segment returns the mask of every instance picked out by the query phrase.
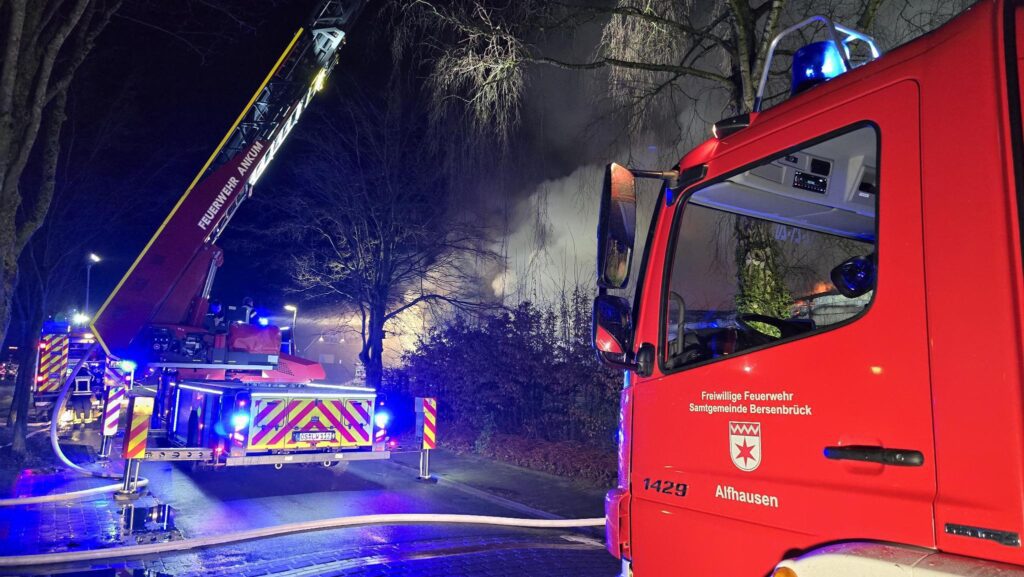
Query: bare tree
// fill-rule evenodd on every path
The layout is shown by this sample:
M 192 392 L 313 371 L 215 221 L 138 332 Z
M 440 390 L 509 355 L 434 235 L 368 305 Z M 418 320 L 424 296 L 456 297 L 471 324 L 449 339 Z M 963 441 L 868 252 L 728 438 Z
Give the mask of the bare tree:
M 752 111 L 766 66 L 771 42 L 783 28 L 819 13 L 870 32 L 883 9 L 892 17 L 880 26 L 888 46 L 901 43 L 938 25 L 968 6 L 967 0 L 935 0 L 925 3 L 902 0 L 876 0 L 729 0 L 725 2 L 685 0 L 616 0 L 602 3 L 584 0 L 459 0 L 451 3 L 432 0 L 391 0 L 398 31 L 393 51 L 400 60 L 412 51 L 427 62 L 435 119 L 453 113 L 462 114 L 471 130 L 506 140 L 515 131 L 531 68 L 552 67 L 569 71 L 600 71 L 601 93 L 630 136 L 671 125 L 671 140 L 707 134 L 706 124 L 726 116 Z M 743 297 L 739 307 L 746 312 L 782 311 L 779 302 L 786 289 L 771 268 L 759 264 L 777 261 L 778 248 L 765 224 L 735 229 L 737 260 L 750 266 L 737 278 Z M 575 34 L 589 27 L 599 27 L 601 37 L 590 54 L 562 54 L 552 49 L 551 35 Z M 786 92 L 788 76 L 781 65 L 769 72 L 766 99 Z M 816 30 L 810 29 L 781 46 L 784 56 Z
M 91 106 L 79 111 L 77 100 L 72 100 L 62 142 L 62 155 L 55 174 L 56 183 L 50 209 L 42 225 L 29 241 L 20 258 L 18 285 L 13 301 L 14 328 L 19 329 L 19 368 L 10 420 L 14 426 L 12 452 L 22 454 L 25 450 L 25 437 L 30 395 L 41 329 L 46 317 L 58 311 L 66 311 L 80 301 L 86 251 L 115 226 L 121 231 L 131 227 L 131 222 L 144 219 L 155 208 L 149 198 L 138 194 L 138 190 L 151 189 L 175 159 L 175 155 L 151 157 L 147 163 L 122 169 L 115 184 L 90 170 L 102 158 L 135 140 L 144 138 L 144 131 L 132 128 L 134 116 L 127 114 L 134 94 L 123 88 L 119 93 L 105 95 L 106 112 L 94 116 Z
M 873 29 L 884 0 L 834 0 L 826 3 L 788 0 L 730 0 L 726 2 L 663 0 L 619 0 L 609 3 L 562 0 L 462 0 L 450 3 L 433 0 L 391 0 L 397 31 L 393 46 L 397 58 L 413 53 L 428 61 L 435 116 L 455 111 L 463 115 L 472 128 L 506 138 L 516 129 L 531 67 L 546 66 L 570 70 L 604 70 L 604 90 L 634 133 L 650 127 L 652 121 L 678 118 L 683 109 L 717 91 L 726 114 L 751 111 L 771 41 L 782 28 L 819 12 L 867 31 Z M 885 38 L 891 43 L 904 41 L 944 21 L 969 5 L 966 0 L 936 0 L 924 9 L 906 0 L 886 0 L 894 5 L 895 22 L 885 22 Z M 586 59 L 550 50 L 549 34 L 574 34 L 593 25 L 601 28 L 600 41 Z
M 0 85 L 0 258 L 2 262 L 0 281 L 0 341 L 5 336 L 11 315 L 11 303 L 18 274 L 19 255 L 42 224 L 52 200 L 68 91 L 74 77 L 123 0 L 8 0 L 0 2 Z M 26 169 L 34 167 L 32 176 L 37 185 L 25 185 Z M 29 163 L 33 154 L 38 155 L 38 163 Z
M 330 109 L 308 124 L 295 152 L 303 161 L 290 163 L 290 180 L 286 198 L 274 195 L 275 219 L 268 230 L 271 235 L 287 239 L 295 249 L 288 268 L 296 290 L 318 304 L 348 308 L 358 319 L 361 344 L 359 356 L 370 384 L 379 385 L 382 373 L 385 329 L 405 315 L 425 312 L 425 307 L 481 308 L 487 306 L 474 296 L 480 283 L 475 273 L 482 261 L 495 258 L 484 241 L 482 228 L 453 210 L 448 184 L 438 166 L 438 150 L 428 139 L 426 126 L 412 111 L 400 109 L 395 102 L 374 103 L 346 85 L 345 94 L 325 103 Z

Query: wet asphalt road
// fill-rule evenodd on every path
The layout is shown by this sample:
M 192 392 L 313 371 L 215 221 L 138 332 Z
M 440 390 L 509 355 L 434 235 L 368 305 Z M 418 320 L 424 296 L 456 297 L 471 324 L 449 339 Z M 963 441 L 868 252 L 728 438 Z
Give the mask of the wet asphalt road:
M 43 568 L 0 575 L 123 575 L 142 576 L 171 575 L 336 575 L 457 576 L 552 575 L 610 577 L 618 573 L 618 564 L 602 547 L 600 531 L 528 530 L 475 526 L 417 525 L 357 527 L 292 535 L 170 555 L 106 563 Z M 173 507 L 173 525 L 184 539 L 292 522 L 351 515 L 390 513 L 449 513 L 524 517 L 522 510 L 511 510 L 506 504 L 449 486 L 417 482 L 414 471 L 392 462 L 354 462 L 345 472 L 319 467 L 287 467 L 279 472 L 270 467 L 250 467 L 218 471 L 190 472 L 186 468 L 163 463 L 146 463 L 142 474 L 150 479 L 152 500 Z M 499 473 L 506 493 L 552 497 L 550 477 L 512 471 L 507 477 Z M 565 492 L 561 516 L 601 517 L 601 503 L 590 494 L 581 497 L 563 486 L 556 489 Z M 114 533 L 117 528 L 104 526 L 106 516 L 92 514 L 101 521 L 87 528 L 86 534 Z M 109 516 L 110 524 L 121 523 L 115 509 Z M 157 532 L 154 537 L 163 538 L 167 533 Z

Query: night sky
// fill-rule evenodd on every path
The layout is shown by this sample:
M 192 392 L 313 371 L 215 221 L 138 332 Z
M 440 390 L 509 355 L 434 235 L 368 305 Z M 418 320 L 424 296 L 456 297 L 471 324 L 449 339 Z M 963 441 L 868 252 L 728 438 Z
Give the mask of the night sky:
M 123 173 L 164 160 L 168 164 L 139 190 L 147 208 L 122 221 L 102 224 L 114 234 L 105 235 L 90 249 L 105 258 L 92 272 L 94 310 L 108 295 L 187 186 L 300 25 L 304 25 L 315 0 L 292 0 L 263 6 L 259 15 L 239 15 L 255 27 L 245 30 L 217 12 L 188 14 L 196 22 L 180 24 L 154 22 L 175 32 L 199 28 L 203 34 L 185 36 L 203 49 L 203 58 L 175 35 L 154 30 L 144 17 L 114 20 L 92 57 L 91 66 L 79 76 L 76 86 L 80 117 L 98 116 L 110 109 L 109 94 L 128 93 L 124 122 L 129 127 L 125 145 L 102 154 L 89 169 L 115 182 Z M 592 284 L 597 201 L 603 165 L 610 160 L 629 156 L 618 139 L 621 129 L 602 120 L 607 111 L 594 104 L 604 89 L 601 75 L 535 69 L 523 105 L 521 126 L 508 149 L 496 152 L 492 166 L 505 165 L 492 180 L 473 174 L 480 187 L 463 190 L 459 204 L 492 230 L 507 232 L 508 271 L 490 270 L 482 285 L 515 298 L 545 298 L 565 285 Z M 279 326 L 291 323 L 282 305 L 296 301 L 308 316 L 310 312 L 295 295 L 288 295 L 285 274 L 248 255 L 263 249 L 243 229 L 273 207 L 274 194 L 288 186 L 286 164 L 300 161 L 289 153 L 296 148 L 286 143 L 255 190 L 255 198 L 243 206 L 218 244 L 225 249 L 225 265 L 219 270 L 212 296 L 230 305 L 249 295 Z M 371 2 L 351 31 L 325 91 L 312 101 L 312 113 L 349 85 L 371 94 L 382 94 L 394 69 L 387 18 L 379 13 L 379 3 Z M 592 53 L 601 28 L 597 24 L 570 38 L 552 38 L 545 42 L 550 50 L 582 60 Z M 658 148 L 663 138 L 652 134 L 641 150 L 653 159 L 678 158 L 676 150 Z M 411 79 L 400 98 L 423 98 L 421 77 Z M 316 116 L 307 111 L 289 139 L 293 142 Z M 266 247 L 280 260 L 288 257 L 281 247 Z M 446 138 L 469 138 L 455 129 Z
M 93 249 L 105 259 L 93 269 L 93 301 L 100 301 L 110 292 L 193 178 L 300 25 L 304 25 L 313 1 L 284 2 L 252 19 L 256 30 L 241 29 L 215 13 L 198 15 L 207 20 L 202 26 L 223 25 L 222 39 L 200 39 L 204 53 L 202 57 L 177 38 L 124 18 L 113 21 L 93 57 L 92 67 L 77 80 L 82 114 L 102 114 L 106 95 L 118 90 L 131 91 L 128 123 L 137 125 L 136 145 L 111 151 L 95 162 L 94 169 L 116 180 L 119 171 L 161 155 L 172 159 L 170 167 L 138 194 L 145 195 L 152 208 L 124 222 L 110 223 L 117 234 L 104 236 Z M 227 252 L 224 267 L 219 271 L 214 293 L 224 302 L 240 301 L 246 294 L 275 311 L 285 302 L 281 290 L 285 278 L 267 278 L 267 271 L 248 264 L 245 258 L 233 258 L 230 250 L 249 239 L 230 228 L 220 242 Z M 332 79 L 343 74 L 358 83 L 376 87 L 387 74 L 392 60 L 383 36 L 375 33 L 373 24 L 378 15 L 368 10 L 350 35 Z M 274 169 L 290 161 L 286 144 L 254 194 L 272 197 L 284 171 Z M 249 202 L 232 223 L 243 222 L 255 203 Z M 327 92 L 313 101 L 317 107 Z

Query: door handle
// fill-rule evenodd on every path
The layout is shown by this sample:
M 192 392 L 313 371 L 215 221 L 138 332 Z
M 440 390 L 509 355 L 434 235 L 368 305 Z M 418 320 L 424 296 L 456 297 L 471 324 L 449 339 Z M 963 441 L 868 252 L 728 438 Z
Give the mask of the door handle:
M 825 448 L 824 455 L 827 459 L 836 460 L 848 460 L 877 463 L 896 466 L 922 466 L 924 462 L 924 456 L 920 451 L 905 449 L 893 449 L 876 446 L 855 445 L 847 446 L 831 446 Z

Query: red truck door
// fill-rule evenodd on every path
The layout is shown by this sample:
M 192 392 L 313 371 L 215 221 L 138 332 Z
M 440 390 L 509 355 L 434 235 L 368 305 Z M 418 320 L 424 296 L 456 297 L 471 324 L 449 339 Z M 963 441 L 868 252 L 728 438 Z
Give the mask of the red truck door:
M 934 456 L 924 291 L 917 84 L 905 81 L 861 95 L 842 94 L 826 111 L 794 121 L 795 114 L 764 117 L 709 164 L 710 178 L 662 214 L 672 219 L 670 235 L 652 248 L 654 266 L 647 284 L 637 341 L 657 343 L 658 367 L 652 377 L 634 381 L 631 528 L 634 569 L 638 575 L 747 575 L 766 576 L 778 561 L 817 544 L 845 539 L 873 539 L 933 547 Z M 848 292 L 872 288 L 852 298 L 838 293 L 833 269 L 845 262 L 838 278 Z

